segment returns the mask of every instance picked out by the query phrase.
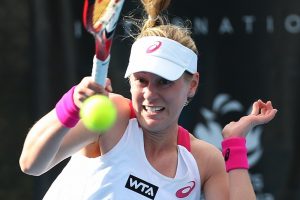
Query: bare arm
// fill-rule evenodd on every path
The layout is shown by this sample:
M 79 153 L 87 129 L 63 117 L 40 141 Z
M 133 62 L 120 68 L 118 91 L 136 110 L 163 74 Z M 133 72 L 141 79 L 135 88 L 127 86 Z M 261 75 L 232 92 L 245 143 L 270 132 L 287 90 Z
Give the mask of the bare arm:
M 95 134 L 88 134 L 87 132 L 83 132 L 83 128 L 79 127 L 83 125 L 78 124 L 78 126 L 72 130 L 63 126 L 57 118 L 55 110 L 54 109 L 36 123 L 29 132 L 26 138 L 21 155 L 20 160 L 20 166 L 23 172 L 32 175 L 40 175 L 44 173 L 61 161 L 95 140 Z
M 205 179 L 203 183 L 203 189 L 206 200 L 238 200 L 242 199 L 247 200 L 255 200 L 256 198 L 254 190 L 252 186 L 248 171 L 249 170 L 243 169 L 236 169 L 232 170 L 227 173 L 225 171 L 224 159 L 219 151 L 211 149 L 208 149 L 208 158 L 205 158 L 205 164 L 202 164 L 202 170 L 205 171 L 202 177 Z M 259 100 L 253 104 L 253 108 L 251 114 L 247 116 L 243 117 L 237 122 L 232 122 L 225 126 L 222 133 L 224 138 L 239 137 L 246 137 L 249 130 L 258 125 L 267 123 L 273 119 L 277 111 L 275 108 L 274 110 L 270 101 L 266 103 Z
M 229 179 L 228 175 L 225 170 L 225 165 L 223 156 L 221 151 L 216 147 L 202 140 L 197 139 L 192 135 L 190 135 L 191 141 L 191 151 L 197 163 L 200 175 L 201 181 L 201 190 L 202 190 L 206 200 L 229 200 Z
M 206 154 L 205 159 L 203 162 L 201 170 L 200 168 L 200 173 L 202 170 L 201 179 L 203 180 L 202 184 L 202 188 L 206 200 L 228 200 L 229 198 L 229 182 L 228 175 L 225 170 L 225 165 L 223 157 L 221 151 L 215 147 L 209 147 L 209 145 L 207 145 L 206 150 Z
M 57 152 L 65 134 L 67 133 L 68 129 L 63 127 L 56 117 L 54 109 L 45 116 L 36 123 L 29 132 L 24 143 L 23 149 L 19 160 L 20 166 L 23 172 L 28 174 L 35 175 L 39 175 L 43 173 L 45 169 L 47 169 L 49 164 Z
M 70 156 L 85 146 L 92 142 L 97 141 L 98 135 L 87 131 L 80 122 L 74 128 L 66 128 L 59 120 L 54 109 L 53 109 L 33 126 L 26 137 L 21 155 L 19 160 L 21 169 L 26 173 L 33 175 L 39 175 L 45 172 L 64 159 Z M 80 107 L 83 100 L 96 93 L 108 94 L 103 87 L 97 84 L 90 78 L 84 78 L 74 91 L 73 98 L 76 106 Z M 109 81 L 107 87 L 111 86 Z
M 217 167 L 213 167 L 215 171 L 214 171 L 212 176 L 206 181 L 203 189 L 206 200 L 241 200 L 239 199 L 248 200 L 255 200 L 256 198 L 250 179 L 248 172 L 248 170 L 240 169 L 231 170 L 227 175 L 224 167 L 218 170 Z
M 82 152 L 87 155 L 94 155 L 108 152 L 119 140 L 126 129 L 129 118 L 130 109 L 129 108 L 129 100 L 120 95 L 107 92 L 112 91 L 110 81 L 107 79 L 106 88 L 104 88 L 96 83 L 94 81 L 91 77 L 86 77 L 76 87 L 74 91 L 73 98 L 76 105 L 80 108 L 81 104 L 86 98 L 95 94 L 101 94 L 108 95 L 110 99 L 114 102 L 117 108 L 118 115 L 117 120 L 113 127 L 106 133 L 101 135 L 91 132 L 85 128 L 80 120 L 74 128 L 66 128 L 59 120 L 54 109 L 36 123 L 29 132 L 26 138 L 20 159 L 20 166 L 23 172 L 32 175 L 41 175 L 63 160 L 71 156 L 80 150 L 87 150 Z M 92 146 L 94 150 L 90 151 L 90 146 Z M 97 153 L 95 154 L 95 148 L 98 148 Z M 100 140 L 102 145 L 100 148 Z
M 239 137 L 246 137 L 247 133 L 253 128 L 258 125 L 264 124 L 269 122 L 274 118 L 277 111 L 278 110 L 274 109 L 270 101 L 265 103 L 258 99 L 253 105 L 252 111 L 250 115 L 242 117 L 238 122 L 232 122 L 225 126 L 222 133 L 224 138 Z M 228 172 L 229 177 L 229 194 L 230 200 L 237 200 L 241 199 L 250 200 L 255 200 L 256 198 L 255 194 L 248 172 L 248 170 L 244 169 L 235 169 Z

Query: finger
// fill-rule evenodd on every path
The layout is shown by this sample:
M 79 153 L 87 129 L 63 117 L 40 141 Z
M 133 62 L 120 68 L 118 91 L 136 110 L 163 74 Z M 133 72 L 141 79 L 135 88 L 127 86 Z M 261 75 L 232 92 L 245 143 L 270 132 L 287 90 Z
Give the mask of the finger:
M 82 84 L 84 88 L 85 87 L 95 91 L 97 93 L 102 93 L 104 89 L 104 87 L 98 83 L 97 83 L 93 77 L 86 77 L 82 80 Z
M 269 111 L 267 110 L 273 109 L 271 104 L 270 103 L 272 102 L 269 101 L 265 103 L 261 100 L 259 100 L 260 114 L 264 115 L 265 114 Z
M 260 98 L 258 101 L 259 105 L 265 104 L 264 103 Z
M 268 123 L 270 121 L 274 118 L 277 112 L 277 109 L 272 109 L 272 110 L 264 115 L 261 115 L 257 116 L 256 123 L 257 121 L 257 125 L 262 124 Z
M 273 108 L 271 101 L 268 101 L 266 104 L 268 110 L 272 110 Z
M 257 101 L 253 103 L 251 115 L 255 115 L 259 114 L 259 102 Z
M 266 114 L 267 110 L 266 106 L 265 108 L 264 106 L 262 109 L 261 107 L 260 113 L 264 115 Z
M 82 98 L 87 98 L 96 94 L 96 91 L 90 89 L 84 88 L 86 89 L 83 89 L 78 92 L 80 96 L 84 97 Z
M 267 114 L 266 114 L 265 118 L 265 122 L 263 123 L 266 123 L 272 120 L 275 116 L 277 112 L 277 109 L 273 109 Z
M 96 94 L 101 94 L 106 95 L 107 93 L 104 88 L 100 85 L 93 81 L 87 81 L 80 84 L 78 85 L 77 92 L 83 99 L 87 98 Z
M 267 114 L 270 113 L 273 109 L 272 102 L 271 101 L 267 101 L 267 103 L 265 105 L 265 109 L 266 109 L 264 113 L 263 111 L 263 114 Z
M 105 83 L 106 86 L 105 87 L 106 91 L 111 92 L 113 91 L 111 84 L 111 80 L 108 78 L 106 78 L 106 85 Z
M 103 93 L 105 89 L 104 88 L 104 87 L 93 80 L 92 82 L 89 82 L 87 88 L 95 92 L 96 93 Z

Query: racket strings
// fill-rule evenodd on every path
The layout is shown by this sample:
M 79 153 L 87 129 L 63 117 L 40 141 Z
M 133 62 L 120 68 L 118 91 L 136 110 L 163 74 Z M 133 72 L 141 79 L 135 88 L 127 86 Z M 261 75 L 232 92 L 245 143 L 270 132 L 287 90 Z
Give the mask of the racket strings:
M 111 0 L 96 0 L 94 5 L 92 18 L 92 22 L 93 28 L 97 29 L 99 24 L 102 24 L 105 19 L 102 19 L 103 16 L 105 12 L 109 5 L 110 1 Z
M 124 1 L 118 0 L 99 0 L 99 1 L 96 6 L 96 3 L 94 6 L 92 14 L 92 28 L 97 32 L 102 29 L 103 25 L 104 26 L 110 25 L 111 22 L 115 23 L 114 21 L 119 18 L 120 11 L 122 7 L 122 5 Z

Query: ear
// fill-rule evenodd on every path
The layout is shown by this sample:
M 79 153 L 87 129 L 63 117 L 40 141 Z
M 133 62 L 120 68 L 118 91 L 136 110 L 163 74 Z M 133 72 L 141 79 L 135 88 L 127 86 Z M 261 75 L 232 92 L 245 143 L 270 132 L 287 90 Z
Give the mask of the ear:
M 200 76 L 198 72 L 194 73 L 192 78 L 190 82 L 189 95 L 187 96 L 192 97 L 195 95 L 195 94 L 197 90 L 199 83 L 199 78 Z

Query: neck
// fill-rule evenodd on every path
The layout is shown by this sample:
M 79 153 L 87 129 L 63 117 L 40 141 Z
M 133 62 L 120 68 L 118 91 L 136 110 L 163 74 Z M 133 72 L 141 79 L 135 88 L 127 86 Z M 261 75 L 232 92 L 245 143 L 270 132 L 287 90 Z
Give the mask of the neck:
M 144 142 L 144 146 L 146 154 L 150 154 L 152 155 L 159 154 L 164 151 L 172 150 L 173 148 L 177 149 L 177 139 L 178 129 L 178 125 L 170 127 L 167 129 L 162 131 L 156 132 L 152 132 L 148 130 L 144 129 L 143 128 Z
M 177 139 L 178 129 L 178 125 L 166 131 L 153 133 L 146 130 L 143 131 L 144 139 L 144 146 L 146 157 L 149 162 L 157 171 L 166 176 L 173 178 L 175 177 L 176 173 L 178 159 Z

